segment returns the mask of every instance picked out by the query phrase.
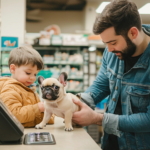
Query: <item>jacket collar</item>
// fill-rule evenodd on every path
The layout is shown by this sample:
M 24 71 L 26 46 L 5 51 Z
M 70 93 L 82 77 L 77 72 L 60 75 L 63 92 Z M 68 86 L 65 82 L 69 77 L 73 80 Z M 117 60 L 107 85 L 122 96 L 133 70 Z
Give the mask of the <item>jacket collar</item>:
M 138 61 L 133 68 L 145 68 L 145 70 L 148 66 L 150 57 L 150 41 L 146 49 L 142 55 L 139 59 Z M 146 25 L 144 24 L 143 23 L 142 28 L 145 34 L 148 34 L 146 35 L 150 36 L 150 25 Z
M 149 64 L 150 54 L 150 41 L 146 49 L 135 65 L 133 68 L 145 68 L 146 69 L 147 68 Z
M 142 28 L 143 30 L 145 34 L 146 34 L 150 36 L 150 25 L 146 24 L 148 25 L 144 24 L 143 23 Z

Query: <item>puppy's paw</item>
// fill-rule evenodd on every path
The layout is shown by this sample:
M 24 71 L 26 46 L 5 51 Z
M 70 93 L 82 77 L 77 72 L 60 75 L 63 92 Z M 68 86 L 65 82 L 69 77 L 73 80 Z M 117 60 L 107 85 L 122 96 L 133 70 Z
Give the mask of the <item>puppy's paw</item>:
M 39 124 L 38 124 L 34 127 L 37 129 L 44 129 L 42 128 L 47 126 L 41 123 Z
M 72 131 L 73 129 L 74 128 L 70 125 L 67 126 L 67 124 L 64 129 L 66 131 Z

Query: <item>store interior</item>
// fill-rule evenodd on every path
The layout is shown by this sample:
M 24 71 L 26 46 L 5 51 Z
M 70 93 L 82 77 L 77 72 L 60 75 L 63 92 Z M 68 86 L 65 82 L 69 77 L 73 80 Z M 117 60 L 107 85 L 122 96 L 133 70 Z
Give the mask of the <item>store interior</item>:
M 106 45 L 102 41 L 100 35 L 94 35 L 92 31 L 94 22 L 97 15 L 100 15 L 100 12 L 96 12 L 99 6 L 105 0 L 1 0 L 0 6 L 1 10 L 0 17 L 0 31 L 1 37 L 12 37 L 17 38 L 18 46 L 31 46 L 39 52 L 43 59 L 44 64 L 44 68 L 37 74 L 47 78 L 52 77 L 57 78 L 61 72 L 66 72 L 68 76 L 66 91 L 75 94 L 84 92 L 94 81 L 102 63 L 103 53 Z M 5 46 L 1 47 L 0 56 L 1 63 L 0 68 L 0 76 L 10 75 L 8 64 L 8 60 L 11 49 L 7 49 Z M 102 128 L 97 125 L 91 125 L 85 128 L 85 129 L 97 144 L 100 144 L 102 133 Z M 95 111 L 102 114 L 105 110 L 105 105 L 107 101 L 107 98 L 97 105 Z M 142 24 L 150 24 L 150 14 L 141 14 Z M 131 0 L 137 4 L 138 10 L 147 3 L 150 1 L 148 0 Z M 40 91 L 36 80 L 37 87 L 37 91 L 40 96 Z M 1 38 L 1 46 L 3 40 Z M 110 0 L 106 1 L 110 3 Z

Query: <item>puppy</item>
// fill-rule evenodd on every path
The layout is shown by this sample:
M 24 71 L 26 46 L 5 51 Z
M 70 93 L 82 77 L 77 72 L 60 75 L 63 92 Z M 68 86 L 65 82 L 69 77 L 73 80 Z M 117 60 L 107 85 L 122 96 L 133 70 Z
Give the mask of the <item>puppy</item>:
M 41 123 L 35 126 L 35 128 L 40 129 L 42 129 L 47 124 L 50 119 L 52 114 L 54 114 L 59 117 L 61 117 L 65 119 L 65 131 L 71 131 L 73 130 L 72 123 L 72 116 L 74 112 L 79 111 L 79 106 L 73 103 L 72 99 L 80 99 L 80 97 L 78 97 L 70 93 L 66 93 L 64 86 L 65 87 L 67 83 L 67 74 L 64 72 L 62 72 L 59 77 L 59 79 L 51 78 L 44 79 L 42 76 L 38 77 L 38 82 L 41 88 L 42 96 L 42 97 L 44 100 L 44 104 L 45 108 L 44 115 L 43 119 Z

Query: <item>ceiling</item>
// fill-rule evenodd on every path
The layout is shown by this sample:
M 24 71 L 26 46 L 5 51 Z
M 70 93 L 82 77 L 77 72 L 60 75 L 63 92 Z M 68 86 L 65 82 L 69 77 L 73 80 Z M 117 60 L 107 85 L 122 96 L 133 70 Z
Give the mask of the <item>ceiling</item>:
M 95 3 L 99 4 L 104 1 L 112 1 L 110 0 L 27 0 L 27 9 L 30 10 L 36 9 L 47 10 L 80 10 L 78 11 L 83 10 L 84 6 L 85 8 L 86 3 Z M 145 4 L 149 2 L 149 0 L 129 0 L 135 2 L 138 8 L 139 8 Z
M 33 11 L 36 10 L 38 11 L 43 10 L 48 10 L 53 11 L 51 10 L 58 11 L 56 10 L 61 11 L 61 10 L 63 11 L 67 10 L 72 11 L 81 11 L 86 7 L 84 6 L 88 5 L 88 4 L 92 6 L 93 4 L 96 5 L 97 8 L 101 2 L 102 3 L 104 1 L 112 1 L 110 0 L 26 0 L 27 10 L 29 13 L 32 9 Z M 149 3 L 150 1 L 150 0 L 128 0 L 130 1 L 134 1 L 137 6 L 138 10 L 140 8 L 147 3 Z M 149 20 L 150 15 L 144 15 L 142 13 L 141 17 L 143 21 L 143 22 L 149 24 L 150 22 L 150 18 Z M 30 16 L 29 20 L 33 20 L 34 19 Z M 37 18 L 37 20 L 40 20 L 40 18 Z M 35 20 L 35 17 L 34 18 Z
M 47 10 L 83 10 L 83 9 L 86 4 L 86 0 L 27 0 L 27 9 L 30 10 L 36 9 Z

